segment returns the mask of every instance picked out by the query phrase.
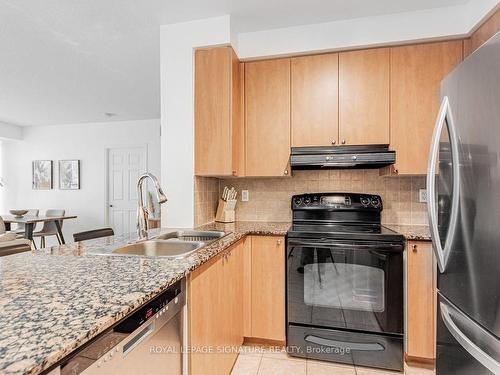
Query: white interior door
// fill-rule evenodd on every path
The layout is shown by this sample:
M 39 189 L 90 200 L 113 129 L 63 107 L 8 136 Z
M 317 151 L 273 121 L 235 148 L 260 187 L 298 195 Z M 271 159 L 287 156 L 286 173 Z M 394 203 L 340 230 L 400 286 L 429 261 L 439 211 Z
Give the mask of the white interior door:
M 136 185 L 140 175 L 147 171 L 147 150 L 145 146 L 134 147 L 112 148 L 108 150 L 108 223 L 114 230 L 116 235 L 134 232 L 136 229 L 136 216 L 138 201 Z

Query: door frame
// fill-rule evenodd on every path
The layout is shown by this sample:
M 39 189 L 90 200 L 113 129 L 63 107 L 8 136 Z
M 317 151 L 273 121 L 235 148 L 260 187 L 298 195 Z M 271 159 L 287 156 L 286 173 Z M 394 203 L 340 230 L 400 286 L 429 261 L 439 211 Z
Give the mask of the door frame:
M 109 157 L 111 149 L 128 148 L 142 148 L 145 153 L 145 172 L 149 171 L 149 154 L 148 143 L 143 143 L 132 145 L 129 144 L 125 145 L 114 145 L 106 146 L 104 150 L 105 168 L 104 174 L 105 174 L 104 178 L 105 182 L 104 186 L 105 192 L 104 212 L 105 222 L 105 226 L 109 226 L 109 173 Z

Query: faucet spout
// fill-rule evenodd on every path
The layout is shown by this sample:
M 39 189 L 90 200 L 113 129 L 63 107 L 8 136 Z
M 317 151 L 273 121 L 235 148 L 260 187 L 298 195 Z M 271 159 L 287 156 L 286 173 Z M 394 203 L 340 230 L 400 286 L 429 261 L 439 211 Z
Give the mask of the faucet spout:
M 167 202 L 167 198 L 162 189 L 160 185 L 159 181 L 157 177 L 150 173 L 143 173 L 139 178 L 137 183 L 138 205 L 137 218 L 137 222 L 138 240 L 148 239 L 149 221 L 149 211 L 144 206 L 144 198 L 143 189 L 145 179 L 150 179 L 153 183 L 157 198 L 160 204 Z

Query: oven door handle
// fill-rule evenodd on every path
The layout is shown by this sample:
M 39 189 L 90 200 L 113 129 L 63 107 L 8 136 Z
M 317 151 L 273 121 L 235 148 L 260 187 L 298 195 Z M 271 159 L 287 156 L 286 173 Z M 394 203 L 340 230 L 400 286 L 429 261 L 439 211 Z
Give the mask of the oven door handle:
M 290 240 L 289 238 L 288 244 L 294 246 L 321 247 L 352 249 L 378 250 L 391 251 L 404 251 L 404 245 L 400 243 L 395 243 L 379 242 L 371 244 L 341 243 L 328 241 L 312 241 Z
M 336 348 L 349 348 L 350 350 L 361 351 L 383 351 L 385 350 L 384 346 L 379 343 L 375 342 L 371 343 L 349 342 L 334 340 L 321 337 L 313 335 L 306 335 L 304 339 L 305 341 L 321 346 Z

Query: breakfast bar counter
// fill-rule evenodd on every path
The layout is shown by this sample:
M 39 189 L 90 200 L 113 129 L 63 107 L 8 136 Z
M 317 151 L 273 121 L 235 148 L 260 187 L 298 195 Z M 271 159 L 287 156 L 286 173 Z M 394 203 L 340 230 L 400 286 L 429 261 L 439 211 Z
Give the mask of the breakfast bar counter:
M 112 255 L 113 250 L 124 246 L 138 237 L 134 235 L 116 236 L 58 246 L 0 258 L 0 374 L 37 374 L 50 368 L 75 350 L 154 297 L 198 267 L 248 234 L 261 235 L 285 235 L 291 223 L 267 222 L 239 222 L 232 224 L 208 224 L 196 229 L 205 230 L 222 230 L 230 233 L 221 239 L 202 248 L 188 257 L 181 259 Z M 150 230 L 151 237 L 173 230 L 163 229 Z

